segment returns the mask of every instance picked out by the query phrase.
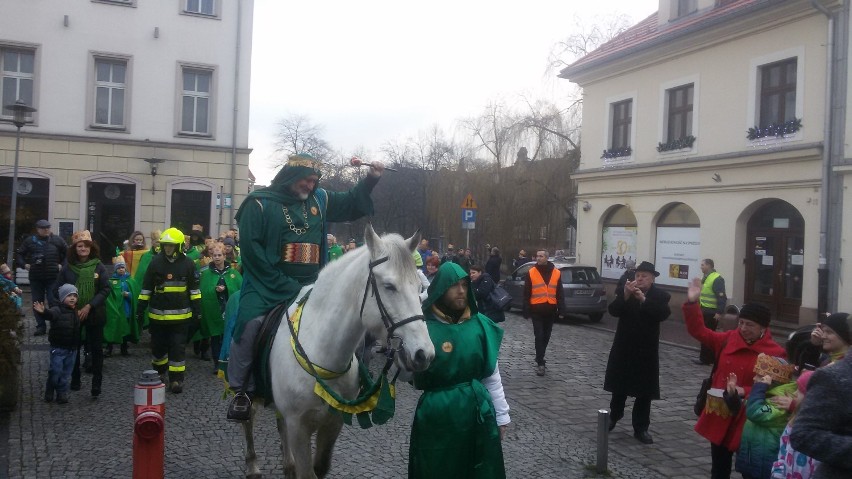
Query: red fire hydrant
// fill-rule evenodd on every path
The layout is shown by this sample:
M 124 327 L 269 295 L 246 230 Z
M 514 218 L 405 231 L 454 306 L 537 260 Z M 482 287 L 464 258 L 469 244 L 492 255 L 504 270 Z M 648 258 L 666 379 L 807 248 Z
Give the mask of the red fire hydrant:
M 146 370 L 142 374 L 134 389 L 134 414 L 135 420 L 133 442 L 133 479 L 162 479 L 164 475 L 164 426 L 165 404 L 165 387 L 155 370 Z

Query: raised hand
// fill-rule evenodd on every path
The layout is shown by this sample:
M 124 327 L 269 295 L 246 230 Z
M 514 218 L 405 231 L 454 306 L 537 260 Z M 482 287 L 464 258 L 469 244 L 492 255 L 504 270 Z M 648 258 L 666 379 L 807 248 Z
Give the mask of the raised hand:
M 696 277 L 689 283 L 687 294 L 687 298 L 689 302 L 694 302 L 698 301 L 702 287 L 701 279 Z

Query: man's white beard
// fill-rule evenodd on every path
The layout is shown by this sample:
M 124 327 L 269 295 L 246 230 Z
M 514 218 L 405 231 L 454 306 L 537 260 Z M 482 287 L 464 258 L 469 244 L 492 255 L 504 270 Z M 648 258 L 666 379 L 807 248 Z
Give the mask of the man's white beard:
M 297 197 L 302 201 L 306 201 L 310 195 L 309 193 L 297 193 Z

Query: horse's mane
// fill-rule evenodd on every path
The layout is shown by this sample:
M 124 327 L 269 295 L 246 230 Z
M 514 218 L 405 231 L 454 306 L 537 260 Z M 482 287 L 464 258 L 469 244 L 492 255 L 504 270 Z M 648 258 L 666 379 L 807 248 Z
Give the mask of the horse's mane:
M 383 240 L 376 245 L 380 248 L 376 253 L 378 257 L 389 256 L 387 264 L 392 270 L 401 272 L 401 278 L 410 282 L 417 282 L 416 273 L 412 256 L 403 237 L 395 233 L 386 233 L 379 238 Z M 320 271 L 317 281 L 318 283 L 324 280 L 326 276 L 336 276 L 340 274 L 353 263 L 366 262 L 369 255 L 369 250 L 367 246 L 363 245 L 350 252 L 345 253 L 335 260 L 330 262 Z M 365 266 L 364 272 L 366 276 L 367 271 Z

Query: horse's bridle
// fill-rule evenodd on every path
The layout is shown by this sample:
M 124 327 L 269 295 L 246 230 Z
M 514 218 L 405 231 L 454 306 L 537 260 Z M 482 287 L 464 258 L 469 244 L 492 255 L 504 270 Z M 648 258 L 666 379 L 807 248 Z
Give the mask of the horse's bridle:
M 422 314 L 412 316 L 397 322 L 394 322 L 383 303 L 379 291 L 373 269 L 376 266 L 388 261 L 389 257 L 385 256 L 369 263 L 369 275 L 366 284 L 359 315 L 363 319 L 363 313 L 367 298 L 368 293 L 371 287 L 380 313 L 381 318 L 387 331 L 387 342 L 384 351 L 385 355 L 390 359 L 399 351 L 404 348 L 404 341 L 398 336 L 394 335 L 394 331 L 398 328 L 409 323 L 420 320 L 426 320 Z

